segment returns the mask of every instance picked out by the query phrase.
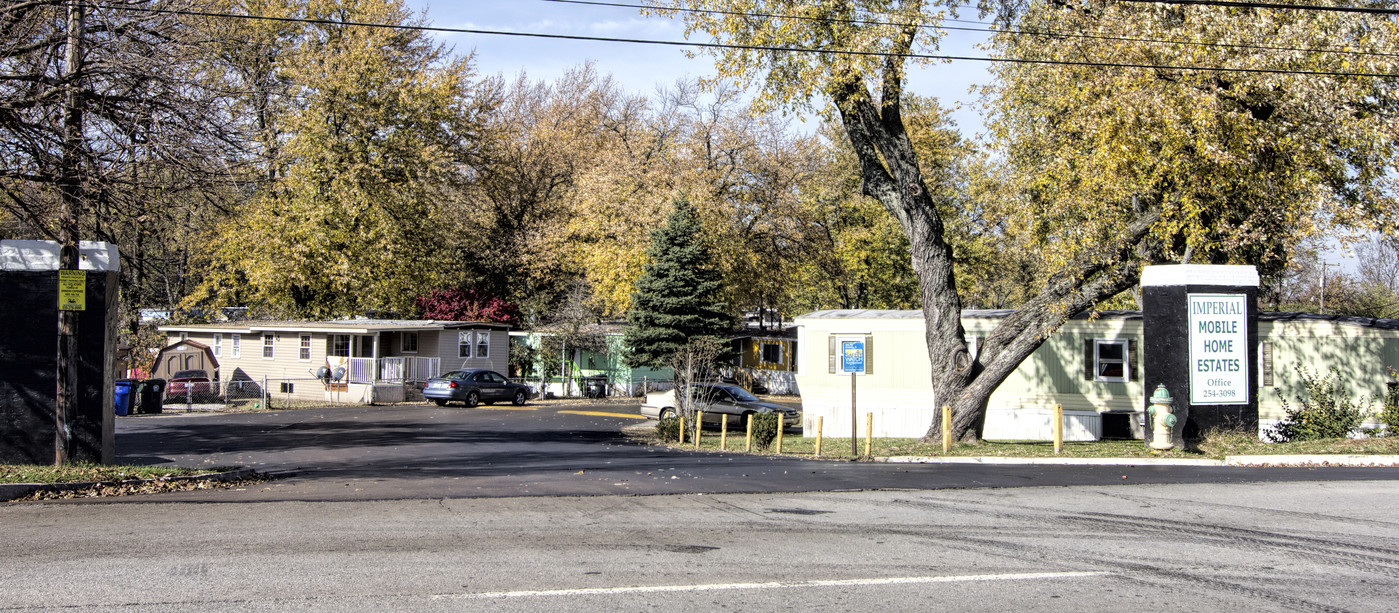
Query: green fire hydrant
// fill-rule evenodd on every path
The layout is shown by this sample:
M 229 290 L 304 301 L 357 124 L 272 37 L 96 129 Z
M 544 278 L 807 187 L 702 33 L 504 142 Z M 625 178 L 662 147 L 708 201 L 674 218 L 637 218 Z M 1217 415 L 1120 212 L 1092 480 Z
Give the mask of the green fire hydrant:
M 1152 440 L 1149 445 L 1155 452 L 1164 451 L 1174 447 L 1173 439 L 1173 429 L 1177 422 L 1177 418 L 1174 414 L 1172 407 L 1173 399 L 1163 383 L 1158 385 L 1150 400 L 1150 405 L 1147 411 L 1148 418 L 1152 420 Z

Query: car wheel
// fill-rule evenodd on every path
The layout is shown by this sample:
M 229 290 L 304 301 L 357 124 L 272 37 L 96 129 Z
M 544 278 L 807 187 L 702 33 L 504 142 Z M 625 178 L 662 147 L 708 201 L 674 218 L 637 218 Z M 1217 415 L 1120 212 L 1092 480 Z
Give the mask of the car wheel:
M 468 392 L 465 401 L 465 405 L 468 407 L 476 407 L 479 402 L 479 393 L 475 390 Z
M 445 406 L 447 402 L 445 399 L 433 399 L 433 402 L 437 405 L 435 406 L 441 407 Z
M 676 416 L 676 412 L 670 408 L 665 408 L 660 411 L 659 415 L 659 419 L 662 420 L 674 418 Z
M 516 390 L 512 401 L 514 405 L 519 406 L 523 406 L 527 400 L 527 396 L 524 390 Z

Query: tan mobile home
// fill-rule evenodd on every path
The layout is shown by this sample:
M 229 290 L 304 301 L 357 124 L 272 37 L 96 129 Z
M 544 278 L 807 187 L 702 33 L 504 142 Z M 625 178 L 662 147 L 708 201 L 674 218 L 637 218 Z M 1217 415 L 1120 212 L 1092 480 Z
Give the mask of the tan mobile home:
M 355 403 L 403 401 L 407 388 L 446 371 L 462 368 L 484 368 L 503 373 L 507 370 L 509 349 L 507 324 L 424 320 L 338 320 L 321 322 L 281 321 L 241 321 L 206 324 L 169 325 L 160 327 L 170 344 L 189 339 L 208 346 L 220 365 L 221 380 L 266 383 L 266 393 L 300 400 Z

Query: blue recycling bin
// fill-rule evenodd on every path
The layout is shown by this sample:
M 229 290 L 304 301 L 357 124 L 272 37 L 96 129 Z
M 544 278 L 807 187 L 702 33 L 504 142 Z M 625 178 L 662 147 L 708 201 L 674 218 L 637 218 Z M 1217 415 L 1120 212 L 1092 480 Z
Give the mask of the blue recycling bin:
M 135 397 L 134 393 L 138 380 L 134 379 L 118 379 L 115 383 L 115 391 L 114 395 L 115 405 L 115 414 L 118 416 L 128 416 L 131 412 L 132 404 Z

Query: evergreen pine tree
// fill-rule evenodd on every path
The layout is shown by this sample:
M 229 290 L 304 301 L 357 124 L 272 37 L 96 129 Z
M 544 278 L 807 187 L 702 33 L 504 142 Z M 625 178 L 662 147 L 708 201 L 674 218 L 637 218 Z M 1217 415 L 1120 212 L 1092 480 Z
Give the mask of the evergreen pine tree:
M 684 347 L 691 338 L 708 336 L 721 339 L 732 331 L 734 320 L 723 300 L 724 284 L 711 252 L 701 239 L 701 225 L 692 205 L 683 198 L 677 200 L 665 226 L 653 232 L 651 245 L 648 250 L 649 262 L 638 279 L 627 316 L 628 324 L 624 337 L 628 365 L 661 368 L 669 365 L 670 358 Z

